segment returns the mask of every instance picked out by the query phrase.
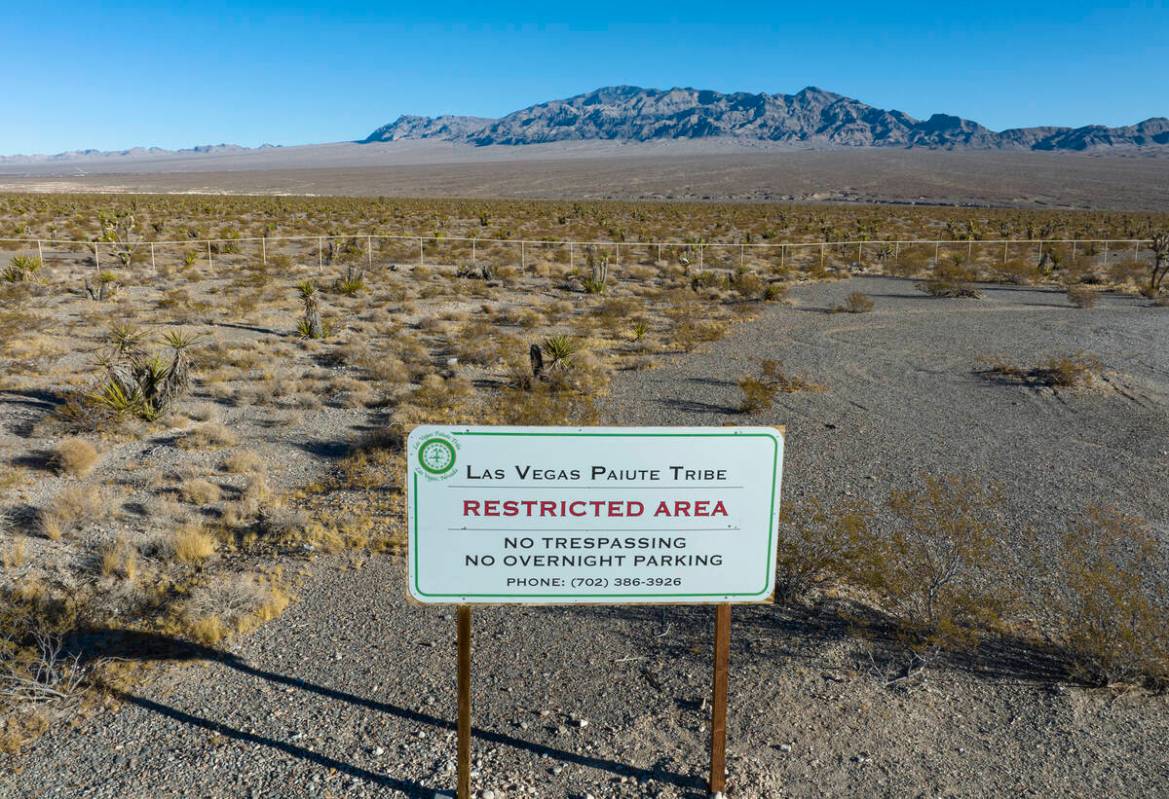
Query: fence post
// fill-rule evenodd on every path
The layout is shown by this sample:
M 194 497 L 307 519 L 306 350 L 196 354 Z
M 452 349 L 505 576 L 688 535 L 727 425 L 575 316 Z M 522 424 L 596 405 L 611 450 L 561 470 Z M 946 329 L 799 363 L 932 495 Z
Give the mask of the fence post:
M 575 270 L 574 249 L 574 243 L 570 241 L 569 243 L 570 261 L 570 269 Z
M 657 259 L 659 263 L 660 262 L 662 261 L 662 247 L 661 243 L 658 243 L 657 245 L 658 257 Z
M 266 267 L 266 236 L 261 238 L 262 244 L 262 265 Z
M 155 256 L 154 242 L 150 242 L 150 252 L 151 258 L 152 270 L 157 271 Z
M 940 245 L 940 241 L 935 241 L 935 252 L 933 260 L 933 267 L 934 269 L 938 268 Z
M 1004 239 L 1003 244 L 1003 254 L 1002 263 L 1005 264 L 1008 258 L 1008 247 L 1009 241 Z
M 1106 268 L 1108 266 L 1109 248 L 1109 241 L 1105 239 L 1104 244 L 1104 264 Z
M 473 264 L 477 262 L 477 238 L 472 238 L 472 262 Z
M 1077 246 L 1078 240 L 1072 240 L 1072 252 L 1071 256 L 1073 263 L 1076 258 L 1077 254 Z
M 318 237 L 318 270 L 319 272 L 323 271 L 323 237 Z
M 208 256 L 209 268 L 213 270 L 214 268 L 212 254 L 211 240 L 207 240 L 207 252 Z
M 823 269 L 825 265 L 826 251 L 826 244 L 822 241 L 820 248 L 821 253 L 820 264 L 821 269 Z
M 100 242 L 95 242 L 93 247 L 95 256 L 95 269 L 100 271 L 100 248 L 99 246 Z
M 520 240 L 521 248 L 521 272 L 526 272 L 526 251 L 525 240 Z
M 1037 266 L 1042 264 L 1043 243 L 1041 239 L 1037 244 Z
M 786 245 L 782 244 L 780 246 L 780 251 L 781 256 L 780 263 L 780 270 L 783 271 L 785 267 L 785 261 Z
M 1139 259 L 1139 247 L 1140 239 L 1134 241 L 1134 250 L 1133 257 L 1134 261 Z
M 38 259 L 43 268 L 44 265 L 44 260 L 43 249 L 41 240 L 37 240 Z
M 620 266 L 620 247 L 619 243 L 615 243 L 615 265 L 619 270 Z
M 424 267 L 424 245 L 423 240 L 420 236 L 419 240 L 419 265 Z
M 367 234 L 367 267 L 372 270 L 372 236 Z
M 699 247 L 699 269 L 702 270 L 703 268 L 703 263 L 704 245 L 700 244 Z
M 740 256 L 739 265 L 740 269 L 744 269 L 744 264 L 745 248 L 743 244 L 740 244 Z

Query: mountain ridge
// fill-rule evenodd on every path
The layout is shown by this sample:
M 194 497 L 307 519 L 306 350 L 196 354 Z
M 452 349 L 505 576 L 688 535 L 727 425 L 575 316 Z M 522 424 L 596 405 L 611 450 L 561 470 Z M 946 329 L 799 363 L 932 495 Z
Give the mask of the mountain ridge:
M 370 133 L 361 143 L 423 139 L 436 139 L 480 146 L 497 145 L 515 146 L 550 142 L 598 140 L 642 142 L 675 139 L 731 139 L 829 147 L 887 147 L 949 149 L 1081 151 L 1117 148 L 1169 147 L 1169 119 L 1157 116 L 1129 126 L 1086 125 L 1081 127 L 1049 126 L 1014 128 L 996 132 L 972 120 L 937 112 L 923 121 L 901 111 L 883 109 L 811 85 L 792 95 L 740 92 L 728 93 L 690 88 L 652 89 L 624 85 L 607 87 L 561 99 L 542 102 L 495 119 L 455 115 L 432 117 L 404 115 Z

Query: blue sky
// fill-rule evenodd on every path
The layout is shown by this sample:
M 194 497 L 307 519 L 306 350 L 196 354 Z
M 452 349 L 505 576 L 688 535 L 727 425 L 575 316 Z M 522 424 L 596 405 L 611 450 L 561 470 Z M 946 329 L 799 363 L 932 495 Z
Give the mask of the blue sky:
M 1041 124 L 1127 124 L 1169 112 L 1169 2 L 1130 4 L 983 2 L 837 3 L 597 2 L 568 4 L 312 2 L 148 2 L 20 3 L 4 0 L 0 16 L 1 89 L 6 115 L 0 130 L 0 153 L 52 152 L 87 147 L 109 149 L 140 145 L 179 147 L 218 142 L 292 144 L 356 139 L 403 113 L 462 113 L 495 116 L 538 102 L 612 84 L 789 93 L 812 84 L 919 117 L 940 110 L 973 119 L 996 129 Z

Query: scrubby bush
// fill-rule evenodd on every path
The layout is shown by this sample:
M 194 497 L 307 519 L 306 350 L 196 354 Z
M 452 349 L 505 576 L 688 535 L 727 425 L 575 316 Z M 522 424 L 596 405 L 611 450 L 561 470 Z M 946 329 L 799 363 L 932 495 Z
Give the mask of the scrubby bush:
M 776 594 L 777 601 L 793 601 L 805 597 L 813 590 L 834 581 L 846 579 L 854 573 L 867 552 L 871 509 L 859 502 L 853 502 L 830 508 L 813 498 L 798 504 L 783 503 L 778 532 Z
M 1080 285 L 1072 285 L 1067 288 L 1066 292 L 1068 300 L 1074 307 L 1081 309 L 1090 309 L 1095 307 L 1098 297 L 1098 292 L 1094 289 Z
M 804 391 L 823 392 L 824 387 L 796 374 L 790 374 L 785 371 L 781 362 L 774 360 L 763 360 L 759 376 L 747 375 L 739 379 L 739 386 L 743 394 L 740 406 L 740 412 L 751 413 L 769 409 L 778 393 L 794 393 Z
M 1093 684 L 1146 682 L 1156 686 L 1169 685 L 1169 586 L 1164 579 L 1169 572 L 1169 550 L 1141 520 L 1110 509 L 1092 508 L 1061 537 L 1059 552 L 1040 567 L 1046 574 L 1046 591 L 1035 604 L 1034 612 L 1044 619 L 1049 638 L 1069 654 L 1076 677 Z
M 937 265 L 931 278 L 920 283 L 916 287 L 921 291 L 935 297 L 946 298 L 977 298 L 982 295 L 970 284 L 977 277 L 974 270 L 959 263 L 951 262 L 945 262 Z
M 978 359 L 983 368 L 980 374 L 989 379 L 1022 385 L 1064 388 L 1082 388 L 1094 384 L 1104 365 L 1092 354 L 1078 353 L 1071 355 L 1062 355 L 1050 357 L 1036 366 L 1030 367 L 1019 365 L 1001 356 L 984 356 Z
M 872 310 L 874 306 L 874 301 L 864 293 L 859 291 L 853 291 L 847 297 L 844 304 L 832 309 L 836 312 L 855 313 L 866 313 Z
M 85 477 L 92 471 L 98 461 L 98 454 L 93 445 L 83 439 L 69 438 L 60 442 L 54 447 L 51 457 L 51 462 L 53 466 L 59 473 L 75 477 Z

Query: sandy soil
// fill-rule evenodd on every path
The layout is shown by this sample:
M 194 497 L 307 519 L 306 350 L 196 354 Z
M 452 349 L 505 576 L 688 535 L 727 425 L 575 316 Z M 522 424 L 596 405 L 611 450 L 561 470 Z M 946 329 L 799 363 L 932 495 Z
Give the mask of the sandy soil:
M 913 292 L 908 281 L 868 279 L 798 288 L 789 307 L 774 307 L 721 341 L 654 371 L 625 373 L 614 382 L 609 419 L 626 424 L 783 423 L 790 432 L 784 498 L 874 496 L 921 472 L 966 468 L 1004 483 L 1012 525 L 1066 517 L 1091 501 L 1116 502 L 1164 530 L 1169 510 L 1164 492 L 1140 479 L 1169 468 L 1169 364 L 1165 350 L 1148 344 L 1164 338 L 1169 313 L 1130 298 L 1109 297 L 1091 312 L 1071 309 L 1062 295 L 1039 289 L 989 288 L 983 301 L 933 300 Z M 453 785 L 454 620 L 445 609 L 410 607 L 403 598 L 404 567 L 392 558 L 375 558 L 359 569 L 342 560 L 323 560 L 289 613 L 223 652 L 160 640 L 154 652 L 199 661 L 200 667 L 166 669 L 125 697 L 122 711 L 53 731 L 8 765 L 0 796 L 427 796 Z M 1035 668 L 1011 668 L 975 657 L 937 664 L 911 689 L 891 689 L 875 673 L 885 645 L 857 639 L 829 608 L 795 610 L 764 606 L 736 609 L 731 686 L 731 797 L 890 796 L 1163 796 L 1169 773 L 1163 747 L 1169 728 L 1167 698 L 1067 688 Z M 483 796 L 693 797 L 703 795 L 711 612 L 707 609 L 484 609 L 476 610 L 476 786 Z M 975 374 L 975 357 L 1002 350 L 1020 359 L 1070 350 L 1093 350 L 1106 366 L 1106 382 L 1077 394 L 994 384 Z M 787 395 L 771 411 L 748 417 L 735 413 L 737 378 L 766 357 L 780 358 L 828 387 L 826 393 Z M 874 297 L 876 309 L 864 317 L 824 313 L 857 287 Z M 150 642 L 129 639 L 122 648 L 140 658 Z
M 1082 208 L 1153 211 L 1169 209 L 1169 158 L 1018 152 L 961 152 L 871 149 L 811 150 L 694 142 L 633 144 L 587 143 L 478 148 L 442 142 L 402 142 L 365 145 L 349 143 L 195 155 L 0 164 L 0 191 L 75 191 L 393 196 L 398 197 L 472 197 L 842 201 L 963 204 L 1044 208 Z

